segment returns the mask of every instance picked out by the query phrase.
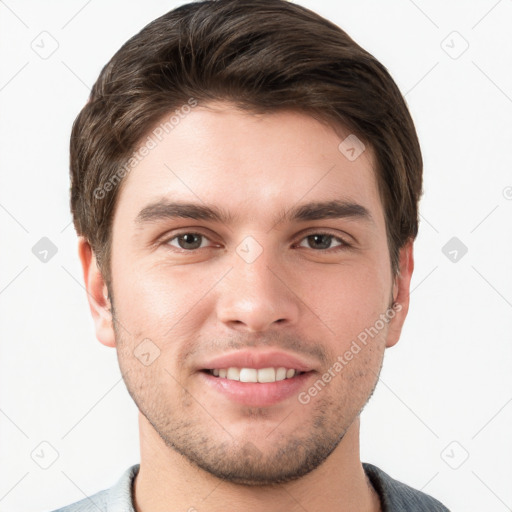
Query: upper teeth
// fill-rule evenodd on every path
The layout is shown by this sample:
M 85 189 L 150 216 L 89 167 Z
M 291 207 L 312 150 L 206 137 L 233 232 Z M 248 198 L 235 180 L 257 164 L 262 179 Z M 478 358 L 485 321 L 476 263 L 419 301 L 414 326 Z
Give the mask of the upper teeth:
M 293 377 L 300 372 L 294 369 L 287 369 L 283 367 L 274 368 L 272 367 L 260 369 L 230 367 L 226 369 L 216 369 L 210 370 L 214 375 L 223 378 L 245 382 L 256 382 L 265 383 L 278 381 Z

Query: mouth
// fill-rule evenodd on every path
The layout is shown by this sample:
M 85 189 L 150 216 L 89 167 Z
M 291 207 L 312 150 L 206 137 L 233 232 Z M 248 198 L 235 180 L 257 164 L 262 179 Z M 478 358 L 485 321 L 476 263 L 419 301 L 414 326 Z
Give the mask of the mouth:
M 220 396 L 222 401 L 227 399 L 230 403 L 254 407 L 269 407 L 281 403 L 298 396 L 301 391 L 307 388 L 309 381 L 316 372 L 315 370 L 303 371 L 297 369 L 284 367 L 250 368 L 229 367 L 227 368 L 203 369 L 198 372 L 203 384 L 215 392 L 214 401 Z

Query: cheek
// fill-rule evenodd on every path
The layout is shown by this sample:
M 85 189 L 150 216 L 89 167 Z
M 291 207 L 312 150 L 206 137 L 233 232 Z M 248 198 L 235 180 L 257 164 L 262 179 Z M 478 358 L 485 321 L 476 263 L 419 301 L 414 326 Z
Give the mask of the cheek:
M 208 286 L 208 277 L 204 275 L 199 276 L 190 265 L 181 268 L 163 269 L 158 267 L 148 268 L 143 268 L 139 267 L 135 274 L 132 270 L 123 276 L 119 273 L 113 280 L 116 284 L 115 295 L 116 312 L 125 319 L 126 323 L 138 326 L 146 326 L 152 330 L 157 331 L 159 327 L 170 329 L 180 318 L 185 316 L 204 293 Z
M 358 336 L 361 331 L 372 326 L 388 306 L 388 298 L 390 291 L 389 274 L 376 264 L 342 266 L 338 265 L 335 271 L 323 277 L 317 275 L 316 286 L 307 293 L 305 289 L 302 294 L 306 299 L 306 303 L 313 306 L 317 315 L 330 329 L 338 344 L 343 345 Z

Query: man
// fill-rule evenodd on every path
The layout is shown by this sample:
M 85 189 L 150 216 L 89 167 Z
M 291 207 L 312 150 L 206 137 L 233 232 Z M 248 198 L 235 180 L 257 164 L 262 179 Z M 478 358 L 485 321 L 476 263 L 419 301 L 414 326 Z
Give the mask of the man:
M 385 348 L 397 343 L 407 312 L 422 183 L 422 159 L 415 129 L 402 95 L 384 67 L 337 26 L 301 6 L 279 0 L 220 0 L 186 4 L 155 20 L 125 44 L 102 70 L 88 102 L 75 121 L 71 138 L 71 207 L 79 239 L 79 252 L 98 341 L 116 349 L 125 384 L 139 411 L 141 463 L 128 468 L 115 486 L 60 510 L 65 512 L 90 510 L 146 512 L 195 511 L 447 511 L 439 501 L 394 479 L 374 465 L 359 461 L 359 418 L 378 381 Z

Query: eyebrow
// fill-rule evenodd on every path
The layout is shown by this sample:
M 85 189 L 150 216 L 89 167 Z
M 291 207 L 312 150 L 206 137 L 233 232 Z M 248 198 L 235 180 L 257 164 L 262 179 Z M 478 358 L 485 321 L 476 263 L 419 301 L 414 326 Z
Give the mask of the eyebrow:
M 226 224 L 231 224 L 238 219 L 238 215 L 233 215 L 229 212 L 217 206 L 190 202 L 172 201 L 161 199 L 144 207 L 137 215 L 135 222 L 141 229 L 145 224 L 166 220 L 181 218 L 210 221 Z M 312 202 L 296 206 L 287 211 L 281 211 L 274 220 L 274 226 L 287 222 L 299 222 L 328 219 L 351 218 L 374 223 L 371 213 L 366 207 L 349 200 L 329 200 Z

